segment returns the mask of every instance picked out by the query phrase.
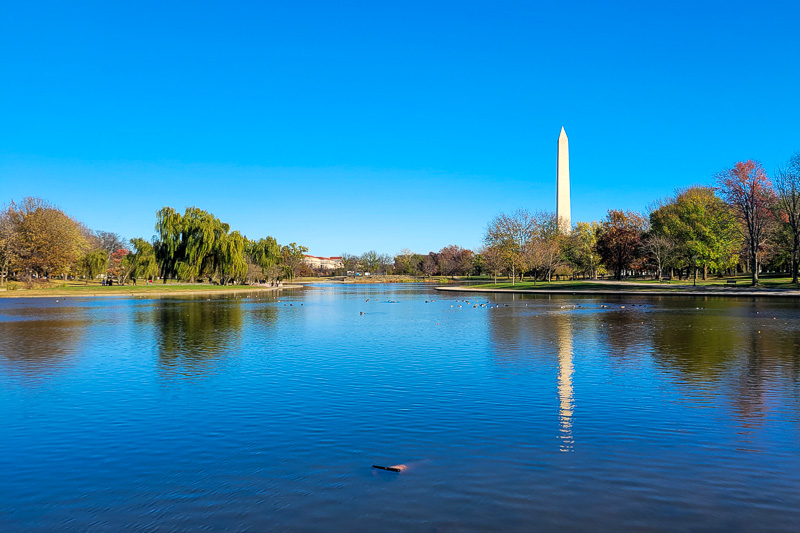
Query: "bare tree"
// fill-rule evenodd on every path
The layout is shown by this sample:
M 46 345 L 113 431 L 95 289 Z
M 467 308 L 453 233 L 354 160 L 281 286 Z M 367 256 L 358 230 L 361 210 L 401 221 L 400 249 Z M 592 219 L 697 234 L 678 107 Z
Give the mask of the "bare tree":
M 663 270 L 667 264 L 671 261 L 677 249 L 677 243 L 671 238 L 661 234 L 653 233 L 649 233 L 643 241 L 644 252 L 655 261 L 657 268 L 658 276 L 658 280 L 662 282 L 663 276 Z
M 16 241 L 16 237 L 14 227 L 14 219 L 12 211 L 15 208 L 13 204 L 5 208 L 0 213 L 0 286 L 4 285 L 9 272 L 9 268 L 15 255 Z
M 787 167 L 778 170 L 775 182 L 775 187 L 777 194 L 777 209 L 781 219 L 789 226 L 792 244 L 791 259 L 792 283 L 798 283 L 798 264 L 800 257 L 800 152 L 792 157 Z
M 129 245 L 126 239 L 122 238 L 119 234 L 105 231 L 96 231 L 95 236 L 98 242 L 99 247 L 106 251 L 109 258 L 116 252 L 121 249 L 128 249 Z
M 535 256 L 538 260 L 538 265 L 544 272 L 547 282 L 551 281 L 552 275 L 555 270 L 566 263 L 564 253 L 564 241 L 566 237 L 562 228 L 562 224 L 559 224 L 555 213 L 549 212 L 537 212 L 534 216 L 535 236 L 533 245 L 536 250 Z
M 769 232 L 774 220 L 771 210 L 774 203 L 775 197 L 773 186 L 761 164 L 751 159 L 744 162 L 737 162 L 733 168 L 725 170 L 717 174 L 716 179 L 723 197 L 737 215 L 741 225 L 743 235 L 747 243 L 749 261 L 752 274 L 752 284 L 757 286 L 761 257 L 765 250 Z
M 483 243 L 488 247 L 495 248 L 502 255 L 505 265 L 511 270 L 512 278 L 512 284 L 515 283 L 517 271 L 523 266 L 523 252 L 528 243 L 532 241 L 535 235 L 535 220 L 527 210 L 520 209 L 509 215 L 502 213 L 493 219 L 487 228 Z
M 538 244 L 534 238 L 523 245 L 521 253 L 521 270 L 524 271 L 533 272 L 532 278 L 535 286 L 536 280 L 536 272 L 541 265 L 542 261 L 541 255 L 542 249 Z

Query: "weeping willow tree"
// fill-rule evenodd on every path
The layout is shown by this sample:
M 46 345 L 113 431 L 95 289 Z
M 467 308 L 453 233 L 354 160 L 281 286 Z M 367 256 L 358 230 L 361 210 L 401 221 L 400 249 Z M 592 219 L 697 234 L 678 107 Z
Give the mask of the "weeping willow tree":
M 254 241 L 248 241 L 247 246 L 247 254 L 252 262 L 259 266 L 263 277 L 271 281 L 275 279 L 280 271 L 276 268 L 281 260 L 281 248 L 277 242 L 272 236 Z
M 157 213 L 156 229 L 158 236 L 155 246 L 156 257 L 165 283 L 167 278 L 172 277 L 184 281 L 193 282 L 202 275 L 214 276 L 216 269 L 216 261 L 217 251 L 230 229 L 229 225 L 222 222 L 210 213 L 195 207 L 188 207 L 182 215 L 172 208 L 166 206 Z
M 252 243 L 237 231 L 230 232 L 230 226 L 217 218 L 212 214 L 195 207 L 188 207 L 182 215 L 172 208 L 166 206 L 157 213 L 156 230 L 158 234 L 154 247 L 154 256 L 165 280 L 170 277 L 185 281 L 193 282 L 200 277 L 218 278 L 222 284 L 236 283 L 244 280 L 247 274 L 247 259 L 248 255 L 261 267 L 263 272 L 270 270 L 281 260 L 281 248 L 271 236 Z
M 177 263 L 182 257 L 181 228 L 182 230 L 182 217 L 177 211 L 170 207 L 165 207 L 157 212 L 156 230 L 158 233 L 158 237 L 154 247 L 156 257 L 164 284 L 168 278 L 175 277 L 177 273 Z
M 79 262 L 79 268 L 86 277 L 85 282 L 87 285 L 90 279 L 95 279 L 98 275 L 106 270 L 108 263 L 108 255 L 106 251 L 101 249 L 97 249 L 84 255 Z
M 224 235 L 229 230 L 229 226 L 224 224 L 211 214 L 195 207 L 189 207 L 182 218 L 181 233 L 181 241 L 183 245 L 183 259 L 177 263 L 177 272 L 178 278 L 192 282 L 201 274 L 218 241 L 221 228 Z
M 217 244 L 216 251 L 218 273 L 222 284 L 226 285 L 237 280 L 243 280 L 247 273 L 247 264 L 245 258 L 245 254 L 246 240 L 237 230 L 224 236 Z
M 141 238 L 135 238 L 130 241 L 134 251 L 126 256 L 125 260 L 130 269 L 130 277 L 135 278 L 154 279 L 159 270 L 154 247 L 152 244 Z

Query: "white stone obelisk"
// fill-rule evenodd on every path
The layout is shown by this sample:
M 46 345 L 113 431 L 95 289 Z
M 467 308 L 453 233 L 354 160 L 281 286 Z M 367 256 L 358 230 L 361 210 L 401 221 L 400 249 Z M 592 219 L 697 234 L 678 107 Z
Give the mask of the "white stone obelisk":
M 563 231 L 567 232 L 571 231 L 570 187 L 569 166 L 569 155 L 568 138 L 562 126 L 558 141 L 557 168 L 557 191 L 556 214 L 559 224 Z

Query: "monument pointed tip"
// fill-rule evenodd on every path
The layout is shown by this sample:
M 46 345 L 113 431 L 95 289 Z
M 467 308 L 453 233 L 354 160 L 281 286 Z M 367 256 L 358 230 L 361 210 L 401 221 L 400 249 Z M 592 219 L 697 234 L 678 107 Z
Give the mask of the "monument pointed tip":
M 560 134 L 560 137 L 565 137 L 566 135 L 565 128 L 562 126 Z

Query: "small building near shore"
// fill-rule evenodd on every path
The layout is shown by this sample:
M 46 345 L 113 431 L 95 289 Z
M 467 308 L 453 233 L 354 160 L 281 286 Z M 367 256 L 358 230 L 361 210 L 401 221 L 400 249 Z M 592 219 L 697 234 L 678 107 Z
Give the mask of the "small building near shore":
M 331 270 L 335 270 L 343 267 L 342 258 L 340 257 L 320 257 L 308 255 L 304 255 L 303 261 L 312 269 Z

